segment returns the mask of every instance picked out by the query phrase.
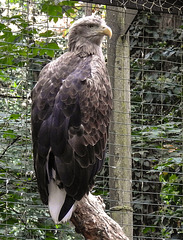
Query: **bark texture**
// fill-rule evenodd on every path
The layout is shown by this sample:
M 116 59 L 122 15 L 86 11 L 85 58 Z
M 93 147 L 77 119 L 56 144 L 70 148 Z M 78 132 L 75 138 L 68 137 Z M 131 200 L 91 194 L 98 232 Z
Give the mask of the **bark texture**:
M 92 194 L 88 194 L 90 195 L 83 197 L 83 199 L 77 203 L 77 206 L 75 211 L 72 216 L 71 221 L 75 226 L 76 228 L 76 232 L 80 233 L 84 236 L 86 240 L 129 240 L 124 233 L 120 225 L 107 215 L 104 210 L 105 206 L 101 197 L 99 196 L 93 196 Z
M 125 33 L 129 29 L 129 24 L 133 19 L 135 15 L 134 11 L 130 10 L 125 10 L 121 8 L 107 7 L 107 22 L 113 32 L 113 37 L 108 42 L 108 47 L 107 51 L 108 55 L 107 60 L 107 64 L 113 90 L 113 109 L 109 133 L 109 165 L 113 167 L 109 167 L 109 188 L 111 203 L 110 201 L 111 213 L 111 217 L 122 226 L 128 238 L 133 240 L 133 220 L 132 197 L 132 169 L 131 146 L 131 118 L 130 113 L 131 109 L 130 100 L 130 48 L 129 33 Z

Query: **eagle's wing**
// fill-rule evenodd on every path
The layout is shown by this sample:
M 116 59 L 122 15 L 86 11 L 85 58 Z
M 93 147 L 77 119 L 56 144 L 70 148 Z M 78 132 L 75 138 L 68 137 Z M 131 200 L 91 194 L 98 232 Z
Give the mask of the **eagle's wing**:
M 84 194 L 88 192 L 94 177 L 101 167 L 103 162 L 108 132 L 109 119 L 112 106 L 112 98 L 111 89 L 105 63 L 97 56 L 90 56 L 82 58 L 72 53 L 65 53 L 64 55 L 47 65 L 42 71 L 40 75 L 39 80 L 32 92 L 32 126 L 33 148 L 36 174 L 37 178 L 38 186 L 43 203 L 48 204 L 48 183 L 53 177 L 60 188 L 64 188 L 69 196 L 76 200 L 80 200 Z

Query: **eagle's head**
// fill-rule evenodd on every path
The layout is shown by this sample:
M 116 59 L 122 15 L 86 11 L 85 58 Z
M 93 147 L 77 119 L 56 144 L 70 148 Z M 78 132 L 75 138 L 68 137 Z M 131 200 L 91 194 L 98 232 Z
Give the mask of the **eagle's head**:
M 107 26 L 105 22 L 101 17 L 97 16 L 89 16 L 82 18 L 73 23 L 74 24 L 70 27 L 68 40 L 69 50 L 72 51 L 83 51 L 87 52 L 88 50 L 88 54 L 92 54 L 91 52 L 92 48 L 96 48 L 101 45 L 102 40 L 105 35 L 111 38 L 112 34 L 112 30 Z

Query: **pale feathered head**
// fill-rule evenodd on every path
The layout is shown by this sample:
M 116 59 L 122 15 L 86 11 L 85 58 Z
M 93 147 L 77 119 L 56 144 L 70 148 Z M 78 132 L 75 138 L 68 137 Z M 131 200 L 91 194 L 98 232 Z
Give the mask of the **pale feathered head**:
M 105 35 L 111 37 L 112 35 L 112 30 L 106 25 L 105 21 L 98 16 L 88 16 L 83 18 L 82 18 L 73 23 L 74 24 L 70 27 L 68 39 L 69 50 L 72 51 L 76 51 L 83 50 L 87 52 L 89 53 L 87 54 L 92 54 L 92 48 L 95 48 L 100 45 L 104 36 Z

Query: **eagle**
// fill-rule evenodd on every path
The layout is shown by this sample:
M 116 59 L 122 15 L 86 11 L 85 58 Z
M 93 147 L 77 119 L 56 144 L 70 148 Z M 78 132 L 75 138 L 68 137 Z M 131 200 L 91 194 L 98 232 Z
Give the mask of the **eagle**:
M 112 93 L 111 86 L 102 51 L 101 45 L 104 35 L 112 37 L 112 31 L 101 17 L 97 16 L 88 16 L 79 19 L 73 23 L 69 30 L 68 39 L 68 51 L 48 64 L 41 70 L 38 81 L 31 92 L 32 104 L 31 118 L 33 149 L 34 166 L 38 188 L 42 202 L 48 206 L 52 218 L 55 224 L 68 221 L 71 217 L 77 203 L 86 194 L 88 194 L 94 183 L 94 176 L 101 170 L 105 156 L 107 138 L 111 112 L 112 110 Z

